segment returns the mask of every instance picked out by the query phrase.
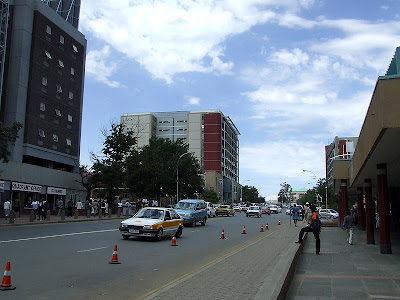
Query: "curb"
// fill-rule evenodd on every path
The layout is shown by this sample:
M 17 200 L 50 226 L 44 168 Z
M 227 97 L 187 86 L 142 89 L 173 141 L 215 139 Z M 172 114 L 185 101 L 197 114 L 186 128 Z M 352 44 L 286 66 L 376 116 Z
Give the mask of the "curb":
M 96 218 L 78 219 L 68 220 L 60 221 L 62 220 L 55 221 L 35 222 L 25 222 L 17 223 L 9 224 L 11 223 L 4 224 L 0 224 L 0 227 L 8 227 L 21 226 L 40 225 L 54 224 L 71 223 L 87 222 L 94 221 L 106 221 L 124 219 L 129 218 L 125 216 L 121 217 L 123 216 L 119 217 L 105 218 Z
M 303 241 L 298 248 L 289 267 L 288 272 L 285 278 L 280 291 L 276 299 L 278 300 L 282 300 L 286 299 L 286 295 L 290 287 L 291 282 L 295 274 L 296 267 L 300 257 L 301 252 L 302 253 L 305 243 L 307 239 L 308 233 L 306 233 L 303 239 Z

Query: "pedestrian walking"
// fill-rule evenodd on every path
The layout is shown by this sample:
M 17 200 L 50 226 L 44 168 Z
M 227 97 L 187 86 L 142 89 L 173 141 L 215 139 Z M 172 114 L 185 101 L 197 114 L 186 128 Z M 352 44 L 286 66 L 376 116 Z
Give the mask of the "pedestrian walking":
M 308 225 L 310 223 L 311 215 L 311 211 L 310 207 L 309 202 L 306 202 L 304 213 L 304 216 L 303 223 L 307 223 Z
M 117 205 L 118 209 L 118 214 L 119 216 L 122 212 L 123 205 L 120 199 Z
M 101 208 L 103 216 L 105 215 L 106 208 L 105 201 L 106 200 L 102 200 L 101 203 Z
M 37 213 L 38 213 L 39 201 L 35 199 L 32 203 L 32 207 L 34 214 L 34 218 L 36 221 Z
M 79 199 L 77 203 L 76 204 L 76 208 L 78 211 L 78 215 L 79 217 L 82 213 L 83 208 L 84 208 L 83 204 L 80 199 Z
M 43 197 L 41 200 L 41 205 L 40 203 L 41 211 L 40 210 L 41 217 L 41 221 L 46 220 L 47 216 L 46 217 L 48 206 L 47 202 Z
M 295 226 L 296 227 L 297 227 L 297 223 L 299 216 L 299 212 L 300 208 L 296 206 L 296 205 L 295 203 L 292 209 L 292 215 Z
M 91 206 L 88 200 L 86 199 L 84 206 L 85 206 L 85 214 L 86 216 L 91 207 L 89 206 Z
M 67 217 L 72 217 L 74 204 L 72 200 L 73 199 L 70 199 L 67 204 L 67 206 L 68 212 Z
M 321 228 L 321 222 L 319 219 L 318 214 L 316 211 L 316 207 L 313 205 L 311 208 L 312 215 L 311 216 L 311 221 L 309 225 L 305 227 L 303 227 L 300 231 L 298 241 L 295 242 L 298 243 L 302 243 L 304 234 L 306 232 L 312 232 L 316 241 L 316 254 L 319 255 L 320 253 L 320 238 L 319 236 Z
M 5 201 L 3 206 L 5 215 L 5 220 L 7 220 L 10 214 L 11 208 L 11 203 L 7 198 L 6 201 Z
M 63 201 L 60 197 L 57 201 L 57 205 L 56 203 L 58 211 L 58 216 L 61 216 L 61 212 L 63 208 Z
M 97 200 L 95 198 L 92 203 L 92 206 L 93 216 L 96 216 L 98 212 L 99 204 Z
M 347 241 L 351 246 L 353 243 L 353 237 L 354 227 L 355 221 L 353 215 L 348 210 L 347 214 L 344 219 L 342 226 L 343 229 L 347 231 L 348 235 Z

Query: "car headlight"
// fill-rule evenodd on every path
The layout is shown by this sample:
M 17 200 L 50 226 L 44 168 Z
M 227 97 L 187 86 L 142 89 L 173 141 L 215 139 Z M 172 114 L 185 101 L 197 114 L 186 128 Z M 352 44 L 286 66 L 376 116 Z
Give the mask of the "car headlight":
M 153 226 L 151 225 L 144 225 L 143 228 L 144 230 L 148 230 L 153 229 Z
M 121 227 L 125 228 L 128 227 L 128 224 L 122 223 L 121 222 Z

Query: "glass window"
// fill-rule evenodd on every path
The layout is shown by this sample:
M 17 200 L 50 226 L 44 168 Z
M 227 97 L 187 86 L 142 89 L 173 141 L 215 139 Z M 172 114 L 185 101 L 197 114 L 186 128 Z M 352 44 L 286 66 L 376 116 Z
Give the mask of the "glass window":
M 71 75 L 75 75 L 75 69 L 71 67 Z
M 42 77 L 42 85 L 47 86 L 47 78 L 46 77 Z
M 54 134 L 53 135 L 53 140 L 54 142 L 58 142 L 58 135 Z
M 45 111 L 45 103 L 41 102 L 40 105 L 40 109 L 41 111 Z
M 45 51 L 45 54 L 46 58 L 51 59 L 52 59 L 52 57 L 50 53 L 51 52 Z
M 61 34 L 60 37 L 60 43 L 63 44 L 64 44 L 65 41 L 63 36 Z
M 77 46 L 73 44 L 72 47 L 75 52 L 78 52 L 78 50 Z
M 66 140 L 66 144 L 69 146 L 71 146 L 72 145 L 71 140 L 67 138 Z
M 62 60 L 60 60 L 58 61 L 59 65 L 59 66 L 64 67 L 64 64 Z
M 165 211 L 165 218 L 163 219 L 167 220 L 171 220 L 171 216 L 169 211 Z
M 68 121 L 71 122 L 73 121 L 73 119 L 72 115 L 68 114 Z
M 72 91 L 69 91 L 69 99 L 73 99 L 74 95 Z
M 57 116 L 61 116 L 61 111 L 59 109 L 55 109 L 55 115 Z
M 51 28 L 48 24 L 46 28 L 46 33 L 51 34 L 52 29 Z
M 58 93 L 62 93 L 62 89 L 61 85 L 57 85 L 57 91 Z
M 41 137 L 45 137 L 45 133 L 43 129 L 39 129 L 39 136 Z

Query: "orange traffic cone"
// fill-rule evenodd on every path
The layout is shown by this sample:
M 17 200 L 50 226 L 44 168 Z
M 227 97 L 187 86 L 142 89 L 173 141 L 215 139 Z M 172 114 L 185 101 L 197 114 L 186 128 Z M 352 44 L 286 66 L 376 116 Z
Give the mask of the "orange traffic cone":
M 247 234 L 245 225 L 243 228 L 242 234 Z
M 118 260 L 117 249 L 117 245 L 115 245 L 114 248 L 113 254 L 112 256 L 112 260 L 108 263 L 113 264 L 120 264 L 120 262 Z
M 267 230 L 269 230 L 269 226 L 267 222 L 265 228 Z
M 13 290 L 17 288 L 15 287 L 13 287 L 11 283 L 11 275 L 10 266 L 10 262 L 8 262 L 6 263 L 6 267 L 4 273 L 4 274 L 0 288 L 0 290 Z
M 278 225 L 281 225 L 281 222 L 279 218 Z
M 176 238 L 174 233 L 173 235 L 172 239 L 172 243 L 171 246 L 178 246 L 176 242 Z
M 260 232 L 264 232 L 264 228 L 263 225 L 261 225 Z
M 221 235 L 220 239 L 226 239 L 224 232 L 224 229 L 222 229 Z

